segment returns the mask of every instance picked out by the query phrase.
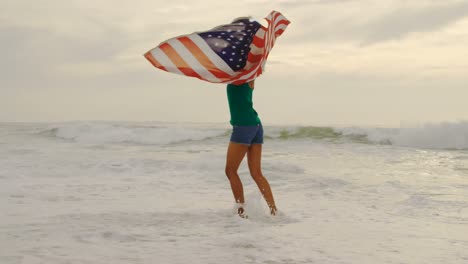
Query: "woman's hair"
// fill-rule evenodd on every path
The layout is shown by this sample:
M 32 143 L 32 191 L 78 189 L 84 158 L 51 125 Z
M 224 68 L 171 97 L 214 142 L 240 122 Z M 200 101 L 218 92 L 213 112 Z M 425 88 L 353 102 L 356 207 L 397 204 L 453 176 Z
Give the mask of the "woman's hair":
M 242 17 L 239 17 L 234 19 L 231 23 L 241 22 L 242 21 L 246 20 L 250 20 L 253 18 L 250 16 L 246 16 Z

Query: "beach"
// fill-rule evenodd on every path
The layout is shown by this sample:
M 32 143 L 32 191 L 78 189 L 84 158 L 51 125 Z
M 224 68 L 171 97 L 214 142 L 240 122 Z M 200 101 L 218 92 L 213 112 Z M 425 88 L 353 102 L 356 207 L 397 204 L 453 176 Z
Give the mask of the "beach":
M 247 219 L 242 219 L 235 213 L 234 200 L 224 171 L 226 150 L 231 128 L 225 123 L 104 122 L 79 121 L 50 123 L 0 123 L 0 264 L 33 263 L 159 263 L 163 264 L 190 263 L 260 263 L 271 264 L 302 263 L 338 264 L 443 263 L 468 263 L 468 122 L 441 123 L 412 128 L 325 127 L 264 125 L 265 131 L 262 166 L 265 177 L 269 180 L 279 211 L 278 216 L 270 216 L 267 206 L 250 176 L 245 159 L 238 171 L 245 187 Z

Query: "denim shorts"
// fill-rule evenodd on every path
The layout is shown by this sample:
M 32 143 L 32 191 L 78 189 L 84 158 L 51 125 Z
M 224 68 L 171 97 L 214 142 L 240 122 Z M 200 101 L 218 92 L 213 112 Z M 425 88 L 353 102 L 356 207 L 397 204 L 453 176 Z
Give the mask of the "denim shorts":
M 232 142 L 246 145 L 257 144 L 263 144 L 263 128 L 261 124 L 253 126 L 238 126 L 234 125 L 230 140 Z

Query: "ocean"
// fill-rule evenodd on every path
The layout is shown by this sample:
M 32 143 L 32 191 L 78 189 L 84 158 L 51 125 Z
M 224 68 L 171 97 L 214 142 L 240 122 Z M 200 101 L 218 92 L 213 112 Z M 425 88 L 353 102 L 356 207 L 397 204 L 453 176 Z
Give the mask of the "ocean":
M 311 263 L 327 264 L 336 263 L 374 264 L 399 263 L 423 263 L 468 264 L 468 121 L 437 123 L 405 128 L 283 126 L 264 125 L 265 135 L 262 164 L 265 177 L 269 180 L 279 211 L 278 216 L 270 216 L 266 205 L 249 174 L 245 159 L 238 171 L 245 187 L 247 220 L 236 216 L 233 197 L 224 171 L 226 151 L 230 133 L 229 124 L 142 122 L 93 122 L 25 123 L 0 123 L 0 264 L 59 263 L 110 263 L 114 264 L 153 263 L 169 264 L 244 263 L 284 264 Z

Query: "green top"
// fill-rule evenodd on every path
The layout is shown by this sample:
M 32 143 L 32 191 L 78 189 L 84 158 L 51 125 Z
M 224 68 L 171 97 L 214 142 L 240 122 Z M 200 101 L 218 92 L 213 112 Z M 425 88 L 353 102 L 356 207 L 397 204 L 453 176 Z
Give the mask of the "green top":
M 252 126 L 256 125 L 261 124 L 261 122 L 255 109 L 254 111 L 252 97 L 253 89 L 246 83 L 239 85 L 229 84 L 227 86 L 227 95 L 228 99 L 231 118 L 230 122 L 231 125 L 244 126 Z

